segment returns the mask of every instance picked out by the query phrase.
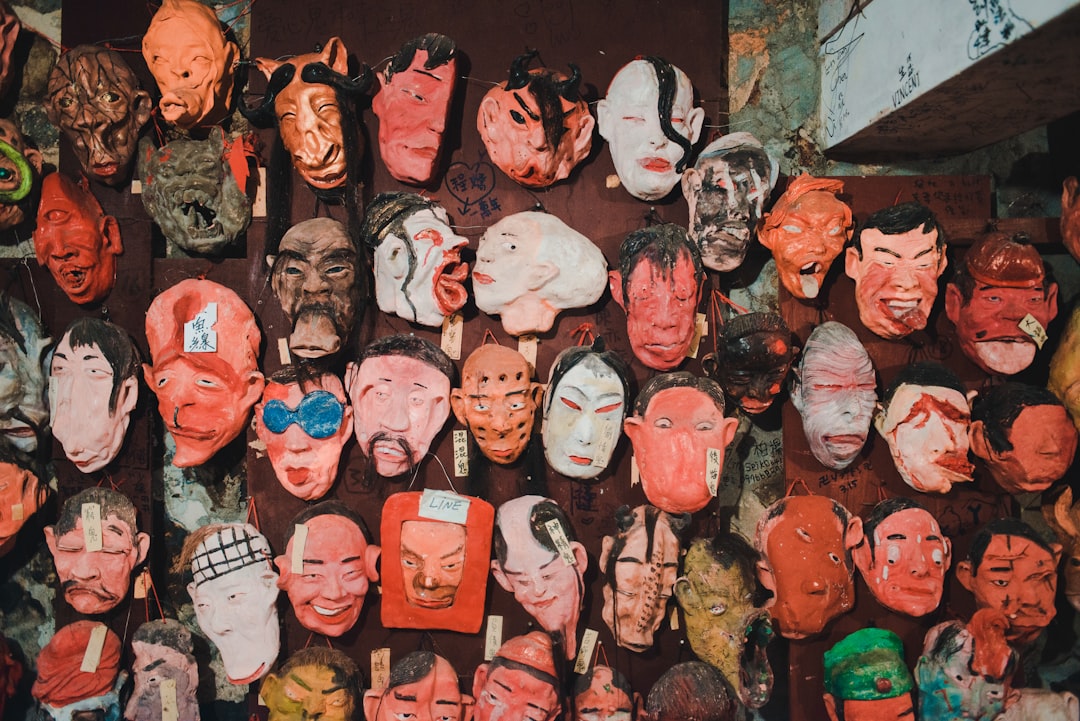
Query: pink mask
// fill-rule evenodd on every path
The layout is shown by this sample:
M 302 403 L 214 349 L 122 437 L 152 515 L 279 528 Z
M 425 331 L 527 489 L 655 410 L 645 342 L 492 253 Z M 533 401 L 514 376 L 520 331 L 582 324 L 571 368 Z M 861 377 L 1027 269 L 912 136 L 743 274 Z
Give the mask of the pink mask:
M 0 461 L 0 559 L 14 548 L 16 535 L 26 522 L 41 506 L 47 498 L 48 488 L 42 485 L 36 475 L 31 471 L 15 463 Z
M 590 681 L 588 687 L 579 692 L 580 686 L 575 685 L 574 708 L 574 718 L 583 721 L 627 721 L 636 717 L 636 713 L 642 704 L 641 696 L 632 690 L 626 678 L 616 669 L 603 665 L 596 665 L 582 676 Z
M 364 716 L 367 721 L 393 721 L 404 719 L 411 721 L 470 721 L 473 714 L 473 697 L 460 692 L 458 674 L 448 660 L 429 651 L 416 651 L 401 658 L 391 671 L 389 685 L 381 689 L 371 689 L 364 692 Z
M 1074 507 L 1072 489 L 1066 485 L 1063 491 L 1054 504 L 1047 504 L 1042 507 L 1042 514 L 1047 523 L 1055 532 L 1059 540 L 1063 542 L 1067 561 L 1063 566 L 1063 575 L 1065 583 L 1065 597 L 1074 609 L 1080 610 L 1080 502 Z
M 132 721 L 161 721 L 164 698 L 161 690 L 163 681 L 172 680 L 175 684 L 175 700 L 179 718 L 199 721 L 199 709 L 196 694 L 198 686 L 198 667 L 194 657 L 190 631 L 178 621 L 169 618 L 145 623 L 137 629 L 132 641 L 134 682 L 134 689 L 125 709 L 125 719 Z
M 534 721 L 553 721 L 562 711 L 560 683 L 556 675 L 552 641 L 549 635 L 540 631 L 534 631 L 522 636 L 513 637 L 502 644 L 491 663 L 483 663 L 476 669 L 473 679 L 473 695 L 476 700 L 475 721 L 497 721 L 501 719 L 530 719 Z

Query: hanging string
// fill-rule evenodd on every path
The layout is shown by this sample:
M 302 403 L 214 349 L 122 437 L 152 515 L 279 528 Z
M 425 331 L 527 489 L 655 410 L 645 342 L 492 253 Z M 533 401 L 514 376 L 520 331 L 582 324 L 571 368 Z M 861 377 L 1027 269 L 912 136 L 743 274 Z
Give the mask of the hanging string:
M 599 641 L 597 644 L 596 651 L 593 657 L 592 666 L 594 668 L 602 655 L 603 658 L 603 665 L 606 666 L 611 666 L 610 665 L 603 642 Z
M 718 345 L 722 335 L 722 330 L 726 323 L 726 317 L 722 310 L 724 306 L 731 307 L 738 315 L 744 315 L 750 313 L 748 309 L 736 303 L 718 289 L 713 289 L 710 295 L 709 310 L 711 315 L 712 339 L 713 352 L 716 357 L 720 356 Z
M 791 497 L 796 486 L 800 485 L 805 489 L 807 496 L 813 496 L 815 495 L 802 477 L 796 477 L 789 485 L 785 494 L 785 497 Z
M 483 336 L 482 335 L 481 345 L 485 345 L 488 344 L 489 340 L 496 345 L 500 345 L 499 341 L 490 329 L 485 329 Z
M 595 327 L 593 323 L 589 322 L 583 322 L 570 333 L 571 339 L 575 336 L 579 336 L 576 343 L 577 346 L 594 345 L 596 336 L 594 331 Z M 588 339 L 586 343 L 586 338 Z
M 248 523 L 252 523 L 252 518 L 254 527 L 261 532 L 261 528 L 254 496 L 248 496 L 248 505 L 247 509 L 246 520 Z
M 159 614 L 159 619 L 164 619 L 165 616 L 161 602 L 156 590 L 156 586 L 149 568 L 144 568 L 143 572 L 143 576 L 146 594 L 144 598 L 147 606 L 146 617 L 150 621 L 149 604 L 150 595 L 152 594 Z

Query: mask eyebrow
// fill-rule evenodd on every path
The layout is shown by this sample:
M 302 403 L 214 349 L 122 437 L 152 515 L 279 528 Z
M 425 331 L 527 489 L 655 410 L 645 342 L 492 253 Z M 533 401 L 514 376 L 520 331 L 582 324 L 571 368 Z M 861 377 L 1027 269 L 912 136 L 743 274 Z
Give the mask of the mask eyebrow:
M 538 122 L 541 120 L 540 116 L 533 112 L 518 93 L 514 91 L 513 96 L 524 112 L 534 121 Z

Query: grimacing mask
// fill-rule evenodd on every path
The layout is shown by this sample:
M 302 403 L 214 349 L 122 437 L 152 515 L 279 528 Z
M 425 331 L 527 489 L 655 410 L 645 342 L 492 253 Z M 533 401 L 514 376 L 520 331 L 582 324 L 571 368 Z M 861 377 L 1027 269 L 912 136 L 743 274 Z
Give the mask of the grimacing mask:
M 365 721 L 395 721 L 403 719 L 410 721 L 472 721 L 474 700 L 470 695 L 461 693 L 458 674 L 448 660 L 430 651 L 415 651 L 404 656 L 391 667 L 386 687 L 381 689 L 372 688 L 364 692 L 363 702 Z
M 461 387 L 451 391 L 450 402 L 455 416 L 473 435 L 481 452 L 490 461 L 504 465 L 515 462 L 524 452 L 531 438 L 535 416 L 542 394 L 542 386 L 532 380 L 532 369 L 528 361 L 515 350 L 495 344 L 487 344 L 479 347 L 468 356 L 462 369 Z
M 115 459 L 122 447 L 132 412 L 138 402 L 140 365 L 137 348 L 127 332 L 118 326 L 96 318 L 83 317 L 69 325 L 52 355 L 49 379 L 49 400 L 52 434 L 63 448 L 66 456 L 83 473 L 92 473 L 102 469 Z
M 225 139 L 222 131 L 214 130 L 206 140 L 175 140 L 155 150 L 149 142 L 141 148 L 138 171 L 143 184 L 142 200 L 147 212 L 161 229 L 168 243 L 189 254 L 212 255 L 223 252 L 250 224 L 252 212 L 251 203 L 225 159 Z
M 259 695 L 268 707 L 268 721 L 298 721 L 310 719 L 324 721 L 353 721 L 360 702 L 360 690 L 363 684 L 363 677 L 356 663 L 340 650 L 313 645 L 293 653 L 277 671 L 266 676 L 260 686 Z
M 41 196 L 33 238 L 38 265 L 46 266 L 59 287 L 72 302 L 83 305 L 99 302 L 106 298 L 114 287 L 116 276 L 116 256 L 124 252 L 117 218 L 105 214 L 85 181 L 75 183 L 57 171 L 49 175 L 42 181 Z
M 61 55 L 49 75 L 47 111 L 50 122 L 59 127 L 70 142 L 84 172 L 96 181 L 113 186 L 122 185 L 127 179 L 136 154 L 139 132 L 151 116 L 152 102 L 148 93 L 138 88 L 138 78 L 117 52 L 97 46 L 80 45 Z
M 134 688 L 125 708 L 124 715 L 130 721 L 161 721 L 163 705 L 162 683 L 167 680 L 175 682 L 174 697 L 179 718 L 195 721 L 199 721 L 200 717 L 196 693 L 198 686 L 198 666 L 194 656 L 190 631 L 178 621 L 171 619 L 159 619 L 141 624 L 132 637 Z
M 42 363 L 45 351 L 52 341 L 46 334 L 40 320 L 27 304 L 4 294 L 0 294 L 0 438 L 22 451 L 31 453 L 37 448 L 39 435 L 48 423 L 49 413 L 45 390 L 45 377 Z
M 29 144 L 14 118 L 0 118 L 0 231 L 5 231 L 20 225 L 36 215 L 37 195 L 34 191 L 34 186 L 40 187 L 44 159 L 39 149 Z M 0 38 L 3 32 L 2 16 L 0 16 Z
M 241 55 L 238 46 L 227 38 L 213 9 L 195 0 L 164 0 L 143 36 L 142 54 L 151 73 L 157 83 L 162 96 L 159 106 L 163 119 L 186 130 L 199 126 L 209 126 L 221 121 L 229 114 L 235 78 L 235 65 Z
M 732 400 L 745 412 L 752 415 L 762 413 L 771 407 L 776 397 L 782 390 L 792 364 L 800 348 L 792 342 L 793 336 L 780 314 L 765 312 L 752 312 L 735 316 L 716 330 L 716 353 L 702 358 L 702 365 L 706 372 L 720 384 L 728 398 Z

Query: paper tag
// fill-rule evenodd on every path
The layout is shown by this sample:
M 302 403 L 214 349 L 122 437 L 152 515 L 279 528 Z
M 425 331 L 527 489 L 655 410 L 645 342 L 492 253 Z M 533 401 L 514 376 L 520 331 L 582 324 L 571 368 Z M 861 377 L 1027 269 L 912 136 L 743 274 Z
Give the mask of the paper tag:
M 267 213 L 267 202 L 266 198 L 267 188 L 267 169 L 264 167 L 258 167 L 259 180 L 254 200 L 252 204 L 252 216 L 257 218 L 266 217 Z
M 133 595 L 135 599 L 145 599 L 147 596 L 148 588 L 152 583 L 148 569 L 145 569 L 136 576 L 133 582 Z
M 1029 313 L 1018 324 L 1019 328 L 1031 337 L 1040 350 L 1048 339 L 1046 332 L 1043 326 L 1034 316 Z
M 631 455 L 630 484 L 632 488 L 640 483 L 640 475 L 635 456 Z
M 291 573 L 296 574 L 303 574 L 303 556 L 309 529 L 303 524 L 295 524 L 292 542 L 291 563 Z
M 567 566 L 571 566 L 576 565 L 576 559 L 573 553 L 568 539 L 558 519 L 553 519 L 545 522 L 545 527 L 549 534 L 554 544 L 559 555 Z
M 598 637 L 598 631 L 587 627 L 582 638 L 574 668 L 574 673 L 583 674 L 588 670 L 593 654 Z
M 209 302 L 204 309 L 197 314 L 193 319 L 184 324 L 184 352 L 193 353 L 214 353 L 217 349 L 217 333 L 212 329 L 218 319 L 217 302 Z
M 10 511 L 11 519 L 14 521 L 19 521 L 24 519 L 24 507 L 22 503 L 16 503 L 11 505 Z
M 106 636 L 108 629 L 104 624 L 98 624 L 92 630 L 85 650 L 80 669 L 83 673 L 96 673 L 101 657 Z
M 669 625 L 671 630 L 675 631 L 679 630 L 680 626 L 678 612 L 678 607 L 672 607 L 670 616 L 669 621 Z
M 446 491 L 425 489 L 420 500 L 418 513 L 420 517 L 460 524 L 465 524 L 467 519 L 469 507 L 471 502 L 469 498 L 455 493 Z
M 176 693 L 176 679 L 161 679 L 159 687 L 161 706 L 161 721 L 179 721 Z
M 595 467 L 602 467 L 606 466 L 611 457 L 614 447 L 618 439 L 621 424 L 605 422 L 601 424 L 602 428 L 601 433 L 596 441 L 596 449 L 593 455 L 591 465 Z
M 723 454 L 720 449 L 712 448 L 708 448 L 706 454 L 706 473 L 705 478 L 707 487 L 710 493 L 713 497 L 717 496 L 722 465 L 722 458 Z
M 81 507 L 81 515 L 83 526 L 84 539 L 86 552 L 96 552 L 102 550 L 102 530 L 100 512 L 100 505 L 96 503 L 83 503 Z
M 130 191 L 132 195 L 137 195 L 142 193 L 142 188 L 141 181 L 137 179 L 132 179 L 130 187 Z
M 388 684 L 390 668 L 390 649 L 385 647 L 372 650 L 370 655 L 371 661 L 371 677 L 372 681 L 371 688 L 377 690 L 384 689 Z
M 537 354 L 538 340 L 536 334 L 526 334 L 518 337 L 518 351 L 529 363 L 532 368 L 535 370 Z
M 287 338 L 279 338 L 277 344 L 278 346 L 279 360 L 282 365 L 290 365 L 292 361 Z
M 485 635 L 484 661 L 491 661 L 495 656 L 502 644 L 503 626 L 503 617 L 500 615 L 489 615 L 487 619 Z
M 452 360 L 460 360 L 461 356 L 462 337 L 463 319 L 460 313 L 455 312 L 449 316 L 445 317 L 442 325 L 441 348 Z
M 453 455 L 454 475 L 459 478 L 469 476 L 468 447 L 468 432 L 465 430 L 454 430 L 452 435 L 453 441 Z
M 694 335 L 688 350 L 687 357 L 692 358 L 697 358 L 700 344 L 702 337 L 708 335 L 708 324 L 705 313 L 697 313 L 695 320 L 695 328 Z

